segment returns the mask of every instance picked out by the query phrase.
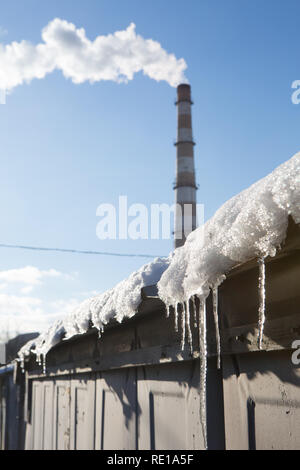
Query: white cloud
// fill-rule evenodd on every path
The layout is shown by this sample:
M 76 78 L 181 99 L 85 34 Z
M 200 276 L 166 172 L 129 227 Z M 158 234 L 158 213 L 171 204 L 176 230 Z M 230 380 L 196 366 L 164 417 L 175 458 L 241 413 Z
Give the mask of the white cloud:
M 25 296 L 27 297 L 15 296 L 17 295 L 0 294 L 0 314 L 17 314 L 20 312 L 33 314 L 31 313 L 40 311 L 36 309 L 41 305 L 41 300 L 37 298 L 31 297 Z
M 27 284 L 31 286 L 40 284 L 42 279 L 46 277 L 60 277 L 64 275 L 54 269 L 45 270 L 41 270 L 36 267 L 32 266 L 27 266 L 22 268 L 0 271 L 0 281 L 6 283 L 20 283 Z
M 13 337 L 21 333 L 36 331 L 42 332 L 51 325 L 55 321 L 62 318 L 75 309 L 79 305 L 80 301 L 75 298 L 53 301 L 55 302 L 46 301 L 37 297 L 23 296 L 4 294 L 0 293 L 0 342 L 5 337 Z
M 32 292 L 34 288 L 32 285 L 28 285 L 28 286 L 21 288 L 21 293 L 24 294 L 28 294 Z
M 47 322 L 46 317 L 44 316 L 41 308 L 42 302 L 40 299 L 28 296 L 24 297 L 15 295 L 4 294 L 0 293 L 0 333 L 4 332 L 7 336 L 12 337 L 19 333 L 27 332 L 46 328 Z
M 135 26 L 132 22 L 127 29 L 103 36 L 99 36 L 92 41 L 88 39 L 83 28 L 78 29 L 75 25 L 64 20 L 56 18 L 45 27 L 42 32 L 43 42 L 35 45 L 25 40 L 6 45 L 0 44 L 0 88 L 8 90 L 36 78 L 41 79 L 56 69 L 61 70 L 65 77 L 70 79 L 77 84 L 87 81 L 92 83 L 104 80 L 111 80 L 117 82 L 125 82 L 133 79 L 135 73 L 141 72 L 153 79 L 158 81 L 165 80 L 172 86 L 176 86 L 180 83 L 187 81 L 184 75 L 184 70 L 188 67 L 183 59 L 177 59 L 174 54 L 167 53 L 158 42 L 151 39 L 145 39 L 141 36 L 136 34 Z
M 75 309 L 82 300 L 81 292 L 76 292 L 76 295 L 70 298 L 51 300 L 46 297 L 40 298 L 31 294 L 34 288 L 44 283 L 51 278 L 56 282 L 66 281 L 68 288 L 70 287 L 69 281 L 75 279 L 78 273 L 65 274 L 54 269 L 42 270 L 33 266 L 28 266 L 20 268 L 0 271 L 0 341 L 13 337 L 20 333 L 36 331 L 40 332 L 46 329 L 55 321 L 63 317 Z

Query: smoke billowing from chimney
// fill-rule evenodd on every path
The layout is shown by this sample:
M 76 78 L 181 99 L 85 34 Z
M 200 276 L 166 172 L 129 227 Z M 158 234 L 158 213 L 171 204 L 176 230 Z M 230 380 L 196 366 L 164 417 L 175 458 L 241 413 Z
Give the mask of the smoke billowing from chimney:
M 25 40 L 5 45 L 0 43 L 0 89 L 10 90 L 17 86 L 35 79 L 41 79 L 55 70 L 61 70 L 65 77 L 71 79 L 73 83 L 79 84 L 87 81 L 91 83 L 106 80 L 118 82 L 126 82 L 133 79 L 136 73 L 142 72 L 147 76 L 157 81 L 163 80 L 174 87 L 183 82 L 187 82 L 184 72 L 187 67 L 184 59 L 177 59 L 174 54 L 167 53 L 158 42 L 151 39 L 145 39 L 136 33 L 134 23 L 130 24 L 127 29 L 103 36 L 98 36 L 92 41 L 88 39 L 83 28 L 79 29 L 73 24 L 61 19 L 56 18 L 45 27 L 42 32 L 43 42 L 35 45 Z

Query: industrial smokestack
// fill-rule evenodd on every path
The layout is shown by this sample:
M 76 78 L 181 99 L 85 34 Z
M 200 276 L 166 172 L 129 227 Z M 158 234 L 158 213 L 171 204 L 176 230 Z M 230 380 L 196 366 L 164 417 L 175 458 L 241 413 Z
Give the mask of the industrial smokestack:
M 195 178 L 194 155 L 194 144 L 192 130 L 191 99 L 191 87 L 187 84 L 180 84 L 177 89 L 177 101 L 178 119 L 177 140 L 175 144 L 177 149 L 176 168 L 176 179 L 174 187 L 175 191 L 175 200 L 176 206 L 174 238 L 175 236 L 175 248 L 182 246 L 185 242 L 187 235 L 196 228 L 196 190 L 197 190 Z

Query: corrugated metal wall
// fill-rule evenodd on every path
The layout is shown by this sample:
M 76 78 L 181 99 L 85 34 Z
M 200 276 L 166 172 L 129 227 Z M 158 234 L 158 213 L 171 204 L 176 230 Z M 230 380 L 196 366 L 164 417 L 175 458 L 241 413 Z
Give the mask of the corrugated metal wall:
M 155 288 L 143 292 L 143 300 L 138 315 L 121 325 L 110 325 L 100 341 L 95 330 L 71 340 L 62 342 L 50 351 L 47 358 L 47 373 L 46 378 L 32 357 L 26 365 L 25 419 L 27 420 L 25 449 L 150 449 L 154 450 L 203 449 L 202 430 L 200 424 L 199 367 L 199 339 L 197 327 L 192 326 L 194 353 L 187 347 L 183 353 L 180 347 L 180 334 L 174 330 L 174 316 L 166 317 L 164 304 L 155 296 Z M 285 247 L 277 256 L 266 261 L 266 307 L 267 319 L 264 332 L 263 351 L 258 351 L 258 260 L 252 260 L 232 271 L 219 289 L 219 302 L 222 360 L 222 370 L 217 372 L 215 335 L 211 296 L 207 302 L 208 337 L 207 416 L 208 449 L 300 449 L 300 367 L 292 363 L 292 342 L 300 336 L 300 227 L 290 224 Z
M 234 360 L 230 357 L 224 358 L 223 364 L 226 449 L 285 450 L 300 449 L 300 368 L 292 364 L 291 357 L 291 351 L 275 351 L 271 352 L 254 353 L 246 355 L 240 355 Z
M 198 449 L 203 447 L 202 436 L 199 418 L 199 373 L 196 361 L 191 361 L 155 366 L 119 369 L 100 373 L 81 374 L 76 376 L 53 380 L 33 380 L 32 387 L 31 423 L 27 426 L 26 449 L 176 449 Z
M 199 361 L 185 361 L 169 364 L 114 370 L 101 373 L 82 374 L 51 380 L 32 380 L 32 397 L 31 420 L 27 427 L 26 449 L 104 449 L 108 450 L 135 449 L 167 450 L 186 449 L 203 449 L 202 433 L 199 418 Z M 208 445 L 212 449 L 300 449 L 300 369 L 291 365 L 291 351 L 275 351 L 266 353 L 254 353 L 223 357 L 223 388 L 216 379 L 215 361 L 210 361 L 208 391 Z

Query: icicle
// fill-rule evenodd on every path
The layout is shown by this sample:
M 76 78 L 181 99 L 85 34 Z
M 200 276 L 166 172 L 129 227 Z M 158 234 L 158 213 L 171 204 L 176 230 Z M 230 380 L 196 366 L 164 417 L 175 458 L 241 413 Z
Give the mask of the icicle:
M 43 371 L 43 374 L 46 374 L 46 354 L 42 354 Z
M 171 313 L 171 305 L 168 305 L 166 308 L 166 317 L 169 318 Z
M 98 338 L 99 340 L 102 336 L 104 332 L 104 326 L 102 325 L 100 326 L 98 326 L 99 331 L 98 332 Z
M 194 326 L 196 329 L 198 325 L 197 322 L 197 311 L 195 299 L 195 296 L 193 296 L 192 299 L 193 308 L 194 318 Z
M 259 267 L 259 314 L 258 327 L 259 331 L 258 340 L 258 345 L 259 349 L 262 349 L 262 343 L 264 330 L 265 318 L 266 320 L 265 313 L 265 262 L 264 258 L 260 258 L 258 261 Z
M 190 324 L 190 313 L 191 315 L 190 308 L 190 300 L 188 300 L 187 303 L 186 314 L 186 326 L 188 337 L 188 343 L 190 347 L 190 351 L 192 355 L 193 352 L 193 341 L 191 329 Z
M 186 304 L 184 303 L 182 304 L 181 315 L 181 349 L 183 352 L 185 345 L 185 340 L 186 332 L 185 328 L 186 322 Z
M 215 287 L 212 292 L 213 298 L 213 312 L 215 324 L 216 337 L 217 353 L 217 368 L 220 369 L 221 365 L 221 345 L 220 336 L 219 325 L 218 304 L 218 289 L 219 288 Z
M 206 302 L 204 299 L 200 299 L 199 318 L 199 343 L 200 365 L 200 419 L 202 430 L 205 449 L 207 449 L 207 404 L 206 395 L 207 373 L 207 344 L 206 313 Z
M 178 332 L 178 324 L 179 308 L 179 304 L 178 304 L 174 307 L 175 323 L 175 331 Z

